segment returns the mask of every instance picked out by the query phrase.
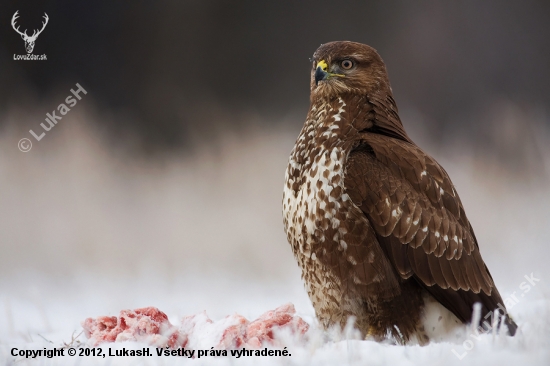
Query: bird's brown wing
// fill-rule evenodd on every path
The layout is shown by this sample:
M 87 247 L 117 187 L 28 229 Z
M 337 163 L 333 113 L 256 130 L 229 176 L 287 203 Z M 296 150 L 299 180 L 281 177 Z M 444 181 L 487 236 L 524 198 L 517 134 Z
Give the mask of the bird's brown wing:
M 503 302 L 481 257 L 477 242 L 460 200 L 447 174 L 436 161 L 412 143 L 376 134 L 366 133 L 350 153 L 346 164 L 345 181 L 345 191 L 366 216 L 377 234 L 378 241 L 395 269 L 403 279 L 413 277 L 436 299 L 463 321 L 470 321 L 472 314 L 472 307 L 475 302 L 481 302 L 483 315 L 494 309 Z
M 321 263 L 341 280 L 342 292 L 359 291 L 359 295 L 376 294 L 382 299 L 390 299 L 401 294 L 401 289 L 397 274 L 393 268 L 391 263 L 387 258 L 377 239 L 376 233 L 368 221 L 359 210 L 351 210 L 341 217 L 341 226 L 335 227 L 329 224 L 329 219 L 320 219 L 320 225 L 325 226 L 324 235 L 330 238 L 339 238 L 340 245 L 336 246 L 333 241 L 325 240 L 321 241 L 311 249 L 320 263 Z M 345 242 L 345 255 L 342 253 L 344 249 L 341 243 Z

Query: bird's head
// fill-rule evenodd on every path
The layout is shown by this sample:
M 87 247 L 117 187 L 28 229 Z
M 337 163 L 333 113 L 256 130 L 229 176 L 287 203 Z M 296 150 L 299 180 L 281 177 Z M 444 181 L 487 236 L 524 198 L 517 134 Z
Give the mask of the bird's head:
M 389 81 L 384 63 L 376 50 L 369 46 L 360 43 L 345 41 L 337 41 L 321 45 L 315 52 L 312 59 L 311 84 L 311 100 L 313 101 L 319 98 L 330 98 L 342 96 L 346 94 L 357 95 L 369 95 L 381 92 L 391 93 Z

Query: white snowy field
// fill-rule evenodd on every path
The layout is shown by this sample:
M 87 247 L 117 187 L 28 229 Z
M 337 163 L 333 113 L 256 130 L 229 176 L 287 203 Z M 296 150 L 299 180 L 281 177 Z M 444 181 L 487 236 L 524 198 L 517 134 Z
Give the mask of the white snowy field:
M 454 342 L 433 343 L 425 347 L 391 345 L 333 337 L 316 330 L 313 309 L 302 286 L 299 272 L 282 229 L 281 198 L 286 161 L 300 127 L 290 130 L 249 129 L 241 133 L 227 132 L 223 138 L 207 141 L 192 153 L 149 160 L 133 156 L 122 148 L 111 148 L 84 112 L 74 111 L 26 153 L 18 151 L 17 141 L 29 134 L 12 126 L 0 132 L 0 363 L 11 365 L 89 364 L 108 365 L 136 364 L 159 365 L 184 363 L 226 365 L 288 364 L 293 365 L 413 365 L 550 364 L 550 269 L 548 264 L 550 227 L 550 137 L 545 129 L 520 137 L 526 149 L 518 151 L 533 165 L 521 170 L 507 168 L 496 157 L 451 142 L 445 149 L 427 149 L 448 171 L 457 188 L 476 233 L 483 257 L 520 330 L 515 338 L 476 334 L 467 330 Z M 10 356 L 12 348 L 35 350 L 62 346 L 82 331 L 81 322 L 88 317 L 119 314 L 119 310 L 153 306 L 165 312 L 175 326 L 183 316 L 205 311 L 214 321 L 236 312 L 250 319 L 289 301 L 296 306 L 297 314 L 312 325 L 310 340 L 306 344 L 287 343 L 291 357 L 228 357 L 191 359 L 174 357 L 73 357 L 28 359 Z M 102 348 L 140 348 L 140 344 L 110 344 Z M 30 118 L 20 111 L 4 116 L 9 119 Z

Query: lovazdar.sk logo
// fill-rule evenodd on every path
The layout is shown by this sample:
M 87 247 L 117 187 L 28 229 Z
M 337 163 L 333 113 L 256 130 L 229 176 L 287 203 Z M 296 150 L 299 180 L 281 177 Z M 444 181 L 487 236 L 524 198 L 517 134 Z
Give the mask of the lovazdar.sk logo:
M 42 23 L 42 28 L 39 30 L 34 28 L 33 34 L 28 36 L 26 28 L 24 32 L 20 31 L 19 26 L 15 25 L 19 15 L 17 10 L 13 15 L 11 23 L 13 28 L 22 38 L 25 44 L 25 48 L 27 53 L 26 55 L 18 55 L 14 54 L 14 60 L 46 60 L 47 58 L 45 54 L 41 55 L 36 55 L 32 54 L 35 44 L 36 40 L 45 28 L 48 23 L 49 19 L 48 15 L 44 12 L 44 20 Z

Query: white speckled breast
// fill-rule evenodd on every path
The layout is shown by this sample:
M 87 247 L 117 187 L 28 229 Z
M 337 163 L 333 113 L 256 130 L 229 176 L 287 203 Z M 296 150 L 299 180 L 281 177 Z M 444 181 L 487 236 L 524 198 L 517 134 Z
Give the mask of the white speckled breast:
M 323 266 L 315 252 L 325 255 L 327 250 L 336 250 L 341 253 L 346 253 L 347 245 L 344 239 L 346 232 L 345 225 L 340 225 L 340 221 L 346 219 L 352 202 L 344 191 L 344 164 L 346 157 L 346 142 L 342 140 L 344 123 L 342 116 L 347 105 L 340 99 L 317 108 L 313 106 L 306 122 L 291 153 L 285 176 L 285 184 L 283 196 L 283 220 L 287 237 L 299 265 L 302 269 L 302 276 L 319 320 L 326 326 L 346 318 L 338 309 L 346 310 L 356 306 L 348 304 L 344 297 L 341 279 L 332 271 Z
M 286 183 L 284 187 L 283 198 L 283 219 L 288 240 L 292 244 L 295 255 L 299 253 L 307 257 L 315 256 L 311 249 L 316 241 L 325 242 L 326 238 L 322 234 L 327 221 L 321 219 L 328 219 L 330 225 L 335 229 L 339 227 L 339 221 L 336 215 L 342 202 L 350 199 L 343 191 L 344 165 L 345 156 L 339 136 L 341 115 L 344 111 L 345 103 L 340 99 L 340 106 L 339 110 L 334 110 L 327 104 L 320 110 L 312 109 L 312 118 L 307 120 L 291 153 L 285 176 Z M 327 126 L 317 121 L 331 120 L 335 123 Z M 345 241 L 338 244 L 345 246 Z M 337 187 L 338 194 L 333 193 Z M 333 118 L 326 118 L 332 114 Z

